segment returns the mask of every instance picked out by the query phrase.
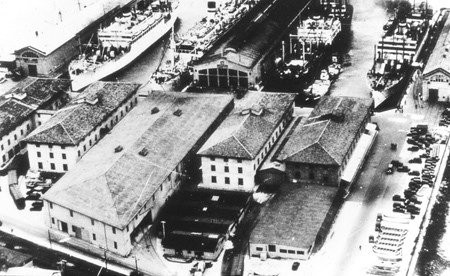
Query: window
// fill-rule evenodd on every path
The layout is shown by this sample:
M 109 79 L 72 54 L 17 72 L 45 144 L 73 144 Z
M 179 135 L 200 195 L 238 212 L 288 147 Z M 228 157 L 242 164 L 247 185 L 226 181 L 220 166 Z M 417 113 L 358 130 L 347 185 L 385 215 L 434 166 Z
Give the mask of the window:
M 155 195 L 153 193 L 152 197 L 152 201 L 155 201 Z
M 275 252 L 276 250 L 276 246 L 274 245 L 268 245 L 268 251 L 271 252 Z
M 81 154 L 80 151 L 81 150 L 78 150 L 78 154 L 79 158 Z
M 76 228 L 73 224 L 72 227 L 72 232 L 76 232 Z
M 51 152 L 50 151 L 49 156 L 50 158 L 54 158 L 54 154 Z
M 14 139 L 17 140 L 17 136 L 18 135 L 14 134 Z
M 117 249 L 118 247 L 117 246 L 117 242 L 114 241 L 114 248 Z
M 55 164 L 54 163 L 50 163 L 51 170 L 55 170 Z
M 112 233 L 115 234 L 116 234 L 116 228 L 114 227 L 112 227 Z
M 61 149 L 65 149 L 65 146 L 61 146 Z
M 238 167 L 238 173 L 243 173 L 243 171 L 242 167 Z
M 237 159 L 238 164 L 239 163 L 242 163 L 242 159 Z
M 4 149 L 3 143 L 1 146 L 0 144 L 1 150 L 5 150 Z
M 72 210 L 68 210 L 70 211 L 70 216 L 73 217 L 73 211 Z
M 53 205 L 52 202 L 49 202 L 50 209 L 53 209 Z
M 94 232 L 92 235 L 93 237 L 94 242 L 96 239 L 96 234 Z
M 93 219 L 91 219 L 91 225 L 94 226 L 95 222 L 95 220 Z
M 86 145 L 83 146 L 84 151 L 86 151 Z
M 30 130 L 30 126 L 31 125 L 27 124 L 27 130 Z
M 295 250 L 288 250 L 288 253 L 291 254 L 295 254 Z
M 227 166 L 224 167 L 224 172 L 229 172 L 229 167 Z
M 242 178 L 238 178 L 238 185 L 243 185 L 244 183 Z
M 41 157 L 41 152 L 37 152 L 37 157 Z
M 3 162 L 6 162 L 6 156 L 4 154 L 2 157 Z
M 39 169 L 43 169 L 43 167 L 42 162 L 38 162 L 38 167 Z
M 126 231 L 129 232 L 129 226 L 127 224 L 126 229 Z
M 288 252 L 284 249 L 280 249 L 280 253 L 286 253 Z
M 225 177 L 225 184 L 230 184 L 230 178 L 229 177 Z
M 261 247 L 256 247 L 256 250 L 259 251 L 263 251 L 263 248 Z
M 224 162 L 228 162 L 229 161 L 228 158 L 224 158 Z
M 54 146 L 51 145 L 48 145 L 48 146 L 50 149 Z
M 211 162 L 212 161 L 215 161 L 215 158 L 214 157 L 210 157 Z
M 297 254 L 303 255 L 304 253 L 304 251 L 297 251 Z
M 23 130 L 21 128 L 20 133 L 21 131 L 21 135 L 23 135 Z
M 53 217 L 51 218 L 52 224 L 55 224 L 55 219 Z
M 92 142 L 93 141 L 89 140 L 89 145 L 92 146 Z
M 216 169 L 215 165 L 211 165 L 211 171 L 215 171 Z
M 68 168 L 67 164 L 63 164 L 63 169 L 64 171 L 68 171 Z
M 64 152 L 62 155 L 62 159 L 66 159 L 66 154 Z
M 10 140 L 8 138 L 8 145 L 10 145 Z
M 160 191 L 164 190 L 163 189 L 163 184 L 161 184 L 160 187 Z
M 217 183 L 217 180 L 216 176 L 211 176 L 211 182 L 213 183 Z

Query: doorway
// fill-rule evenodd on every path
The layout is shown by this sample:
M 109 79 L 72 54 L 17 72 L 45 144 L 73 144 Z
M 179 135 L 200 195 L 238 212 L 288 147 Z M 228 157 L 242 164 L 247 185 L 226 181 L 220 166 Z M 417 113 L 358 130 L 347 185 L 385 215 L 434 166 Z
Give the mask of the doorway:
M 28 65 L 28 72 L 29 76 L 35 76 L 33 77 L 37 76 L 37 66 L 35 65 Z

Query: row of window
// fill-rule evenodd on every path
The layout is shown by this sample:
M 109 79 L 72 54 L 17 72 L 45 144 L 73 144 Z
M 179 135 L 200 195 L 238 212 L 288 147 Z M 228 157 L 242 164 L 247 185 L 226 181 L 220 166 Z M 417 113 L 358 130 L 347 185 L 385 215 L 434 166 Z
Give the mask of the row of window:
M 229 158 L 222 158 L 223 162 L 227 163 L 228 161 L 229 163 Z M 236 160 L 238 164 L 239 163 L 242 163 L 242 159 L 234 159 L 234 158 L 231 160 Z M 215 161 L 215 157 L 210 157 L 211 162 L 212 161 Z
M 23 136 L 29 133 L 31 129 L 31 127 L 29 123 L 26 126 L 26 131 L 23 130 L 25 129 L 20 129 L 20 135 Z M 11 144 L 11 140 L 8 138 L 6 141 L 8 146 L 12 145 Z M 17 141 L 18 139 L 17 133 L 12 136 L 14 137 L 14 141 Z M 4 150 L 5 147 L 4 144 L 0 144 L 0 149 L 3 150 Z
M 73 233 L 77 233 L 77 229 L 80 229 L 74 225 L 72 225 L 71 229 Z M 97 240 L 97 237 L 95 233 L 92 233 L 92 240 L 95 241 Z M 118 249 L 118 245 L 116 241 L 113 241 L 114 248 L 117 249 Z M 54 223 L 55 225 L 55 218 L 52 217 L 51 220 L 53 225 Z M 114 235 L 116 232 L 114 226 L 112 229 Z M 62 231 L 66 232 L 66 229 L 62 229 Z M 72 211 L 70 211 L 72 216 L 73 216 Z
M 54 153 L 52 152 L 49 153 L 49 158 L 52 159 L 54 158 Z M 62 153 L 61 155 L 62 159 L 67 159 L 67 157 L 65 153 Z M 42 153 L 38 151 L 37 153 L 37 157 L 39 158 L 42 157 L 41 154 Z
M 56 170 L 56 166 L 55 163 L 50 163 L 50 169 L 52 170 Z M 68 165 L 66 164 L 62 164 L 62 167 L 63 171 L 68 171 Z M 38 169 L 43 170 L 43 164 L 42 162 L 38 162 Z
M 53 147 L 53 145 L 49 144 L 47 145 L 49 149 L 52 149 Z M 60 147 L 63 151 L 65 148 L 65 146 L 61 145 Z M 40 144 L 35 144 L 35 145 L 38 149 L 40 146 Z M 58 147 L 57 145 L 56 147 Z
M 224 171 L 225 173 L 229 173 L 229 166 L 224 166 Z M 216 171 L 216 167 L 215 165 L 211 165 L 211 171 Z M 242 167 L 238 167 L 238 173 L 243 173 L 243 169 Z
M 217 183 L 217 176 L 211 176 L 211 182 L 213 183 Z M 243 178 L 238 178 L 238 185 L 244 185 L 244 183 Z M 230 184 L 230 179 L 229 177 L 225 177 L 224 179 L 224 183 L 226 184 Z

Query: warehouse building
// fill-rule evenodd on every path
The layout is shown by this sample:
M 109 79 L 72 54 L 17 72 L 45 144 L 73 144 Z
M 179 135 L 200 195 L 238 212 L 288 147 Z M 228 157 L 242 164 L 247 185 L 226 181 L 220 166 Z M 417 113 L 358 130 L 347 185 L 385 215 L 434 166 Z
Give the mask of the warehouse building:
M 162 243 L 166 255 L 185 258 L 189 258 L 193 257 L 199 259 L 216 260 L 223 248 L 230 235 L 236 228 L 238 224 L 243 218 L 249 204 L 251 196 L 249 193 L 203 189 L 190 191 L 179 191 L 168 201 L 161 216 L 161 223 L 164 224 L 161 228 L 163 238 Z
M 450 102 L 450 40 L 449 36 L 450 32 L 450 15 L 445 22 L 439 38 L 432 52 L 424 69 L 423 74 L 422 86 L 423 94 L 423 100 L 433 102 Z
M 285 1 L 273 1 L 265 10 L 261 12 L 249 23 L 247 27 L 236 33 L 219 45 L 212 47 L 194 66 L 194 81 L 198 87 L 216 87 L 225 89 L 234 88 L 246 88 L 260 87 L 268 76 L 274 65 L 275 55 L 283 37 L 287 35 L 290 27 L 310 4 L 310 0 L 289 0 Z
M 70 81 L 59 79 L 46 79 L 29 77 L 20 82 L 0 98 L 0 169 L 3 169 L 12 160 L 15 155 L 23 150 L 25 144 L 21 142 L 26 136 L 44 121 L 50 117 L 53 112 L 65 104 L 69 98 L 67 92 L 70 91 Z
M 137 94 L 138 84 L 109 82 L 96 82 L 88 87 L 85 91 L 81 93 L 75 98 L 71 102 L 68 106 L 58 111 L 46 122 L 33 131 L 24 141 L 27 145 L 28 154 L 30 169 L 37 171 L 60 172 L 66 172 L 76 164 L 86 152 L 108 133 L 130 110 L 137 105 Z
M 163 93 L 152 92 L 145 98 L 106 136 L 93 148 L 44 195 L 45 206 L 48 217 L 47 222 L 51 238 L 56 241 L 64 240 L 72 246 L 77 246 L 82 250 L 97 249 L 106 250 L 124 256 L 128 255 L 136 238 L 152 223 L 167 199 L 178 189 L 181 184 L 194 178 L 199 166 L 198 158 L 195 154 L 233 107 L 232 97 L 224 95 L 178 93 L 167 92 Z
M 251 192 L 255 186 L 255 176 L 258 169 L 282 133 L 292 116 L 295 94 L 289 93 L 277 93 L 249 91 L 244 98 L 235 101 L 235 107 L 231 113 L 197 153 L 201 157 L 202 179 L 201 187 L 213 189 L 233 190 Z

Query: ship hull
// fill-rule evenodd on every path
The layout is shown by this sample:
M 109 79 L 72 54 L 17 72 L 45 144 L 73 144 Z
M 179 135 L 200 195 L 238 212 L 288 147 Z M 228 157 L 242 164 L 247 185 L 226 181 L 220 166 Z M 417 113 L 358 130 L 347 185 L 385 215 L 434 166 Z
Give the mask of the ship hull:
M 175 11 L 170 14 L 171 18 L 166 21 L 162 21 L 150 31 L 134 43 L 133 44 L 129 52 L 118 58 L 110 61 L 92 71 L 86 71 L 78 75 L 76 75 L 69 71 L 69 74 L 72 81 L 72 91 L 79 91 L 92 83 L 103 79 L 123 69 L 129 65 L 155 43 L 171 30 L 178 18 L 178 13 L 179 7 Z
M 372 90 L 372 97 L 374 100 L 374 107 L 376 111 L 382 111 L 394 108 L 399 106 L 402 98 L 406 90 L 412 76 L 413 71 L 414 71 L 412 67 L 408 67 L 410 68 L 406 69 L 402 76 L 398 82 L 380 91 Z

